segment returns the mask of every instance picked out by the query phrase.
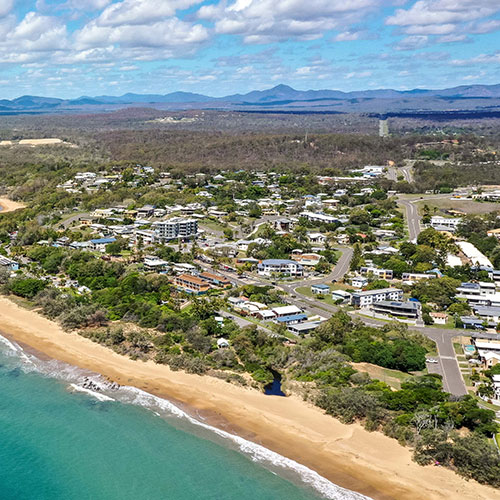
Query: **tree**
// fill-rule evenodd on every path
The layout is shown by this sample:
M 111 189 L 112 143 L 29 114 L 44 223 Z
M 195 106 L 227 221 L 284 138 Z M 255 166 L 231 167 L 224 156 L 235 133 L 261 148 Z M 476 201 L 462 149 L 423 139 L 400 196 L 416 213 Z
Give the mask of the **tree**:
M 123 250 L 127 248 L 128 248 L 128 241 L 123 238 L 119 238 L 113 242 L 106 245 L 106 252 L 111 255 L 116 256 L 120 255 L 122 251 Z
M 420 465 L 428 465 L 436 461 L 443 465 L 449 465 L 453 456 L 453 448 L 452 444 L 448 439 L 448 433 L 440 429 L 431 428 L 423 430 L 419 439 L 417 440 L 413 457 L 416 462 Z
M 491 444 L 484 438 L 475 433 L 462 437 L 458 436 L 454 438 L 453 449 L 453 464 L 458 470 L 459 474 L 467 478 L 475 479 L 476 481 L 496 487 L 500 487 L 500 456 L 495 446 Z
M 24 278 L 20 277 L 14 279 L 9 282 L 9 288 L 10 292 L 21 297 L 28 298 L 32 299 L 36 295 L 48 285 L 45 281 L 39 280 L 32 278 Z
M 359 268 L 362 263 L 362 251 L 361 246 L 359 243 L 355 243 L 353 247 L 353 255 L 351 260 L 350 267 L 351 270 L 355 270 Z

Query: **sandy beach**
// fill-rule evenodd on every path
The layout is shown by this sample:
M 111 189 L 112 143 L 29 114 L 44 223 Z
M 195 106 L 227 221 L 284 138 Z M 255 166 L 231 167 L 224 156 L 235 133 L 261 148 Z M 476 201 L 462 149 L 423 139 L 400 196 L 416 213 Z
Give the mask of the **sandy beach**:
M 255 390 L 242 388 L 208 376 L 201 377 L 171 370 L 167 367 L 148 362 L 133 361 L 74 333 L 66 333 L 56 324 L 31 311 L 25 310 L 5 297 L 0 297 L 0 331 L 11 338 L 29 346 L 50 357 L 100 373 L 123 385 L 132 385 L 165 398 L 180 402 L 194 414 L 201 412 L 212 424 L 238 434 L 309 467 L 341 486 L 361 492 L 375 499 L 414 499 L 425 500 L 438 499 L 485 500 L 500 499 L 500 491 L 462 479 L 451 471 L 438 467 L 421 467 L 411 461 L 411 452 L 380 433 L 369 433 L 358 425 L 344 425 L 296 397 L 287 398 L 266 396 Z
M 9 199 L 0 197 L 0 214 L 9 212 L 17 210 L 25 207 L 25 205 L 21 203 L 16 202 Z

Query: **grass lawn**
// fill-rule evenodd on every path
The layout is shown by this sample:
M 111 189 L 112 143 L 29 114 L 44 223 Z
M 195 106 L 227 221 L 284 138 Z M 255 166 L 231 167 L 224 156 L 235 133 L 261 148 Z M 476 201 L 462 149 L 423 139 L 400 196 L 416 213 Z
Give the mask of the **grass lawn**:
M 357 370 L 361 372 L 366 372 L 372 378 L 377 379 L 386 383 L 390 386 L 396 389 L 401 389 L 401 383 L 413 377 L 411 376 L 413 375 L 399 371 L 381 367 L 380 366 L 368 363 L 352 363 L 352 366 Z
M 330 294 L 322 296 L 324 298 L 320 299 L 319 295 L 312 292 L 310 286 L 307 287 L 299 287 L 295 290 L 299 293 L 305 296 L 316 299 L 317 304 L 316 305 L 320 306 L 322 302 L 323 303 L 331 305 L 336 305 L 336 301 L 333 300 Z
M 421 210 L 426 203 L 431 209 L 435 208 L 439 210 L 445 210 L 449 209 L 461 211 L 468 214 L 484 214 L 499 210 L 499 204 L 490 202 L 479 202 L 472 200 L 467 200 L 451 199 L 447 197 L 441 198 L 419 200 L 419 201 L 415 203 Z
M 464 355 L 463 348 L 462 350 L 462 345 L 459 343 L 455 343 L 454 341 L 453 346 L 456 354 L 463 355 Z

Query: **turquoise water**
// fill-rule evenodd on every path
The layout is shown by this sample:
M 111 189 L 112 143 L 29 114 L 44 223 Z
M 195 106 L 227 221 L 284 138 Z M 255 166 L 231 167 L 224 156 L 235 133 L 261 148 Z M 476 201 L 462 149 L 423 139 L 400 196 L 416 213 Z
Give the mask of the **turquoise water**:
M 16 344 L 0 343 L 0 498 L 4 500 L 65 499 L 148 500 L 163 499 L 314 500 L 320 498 L 354 499 L 362 497 L 337 487 L 309 471 L 269 451 L 240 439 L 217 434 L 208 426 L 198 425 L 169 403 L 132 388 L 112 389 L 96 376 L 96 383 L 101 384 L 102 390 L 95 394 L 73 391 L 77 383 L 82 384 L 85 374 L 77 369 L 55 361 L 43 361 L 23 352 Z

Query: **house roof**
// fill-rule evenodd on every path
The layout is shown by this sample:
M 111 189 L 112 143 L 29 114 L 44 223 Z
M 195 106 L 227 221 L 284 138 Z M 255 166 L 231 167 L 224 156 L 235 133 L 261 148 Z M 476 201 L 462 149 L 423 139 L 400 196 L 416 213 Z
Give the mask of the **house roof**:
M 293 314 L 302 313 L 301 309 L 294 305 L 289 305 L 291 306 L 287 306 L 277 307 L 272 309 L 275 314 L 280 315 L 289 315 Z
M 304 314 L 295 314 L 293 315 L 289 315 L 276 318 L 276 321 L 286 323 L 292 321 L 299 321 L 307 318 L 308 317 Z

